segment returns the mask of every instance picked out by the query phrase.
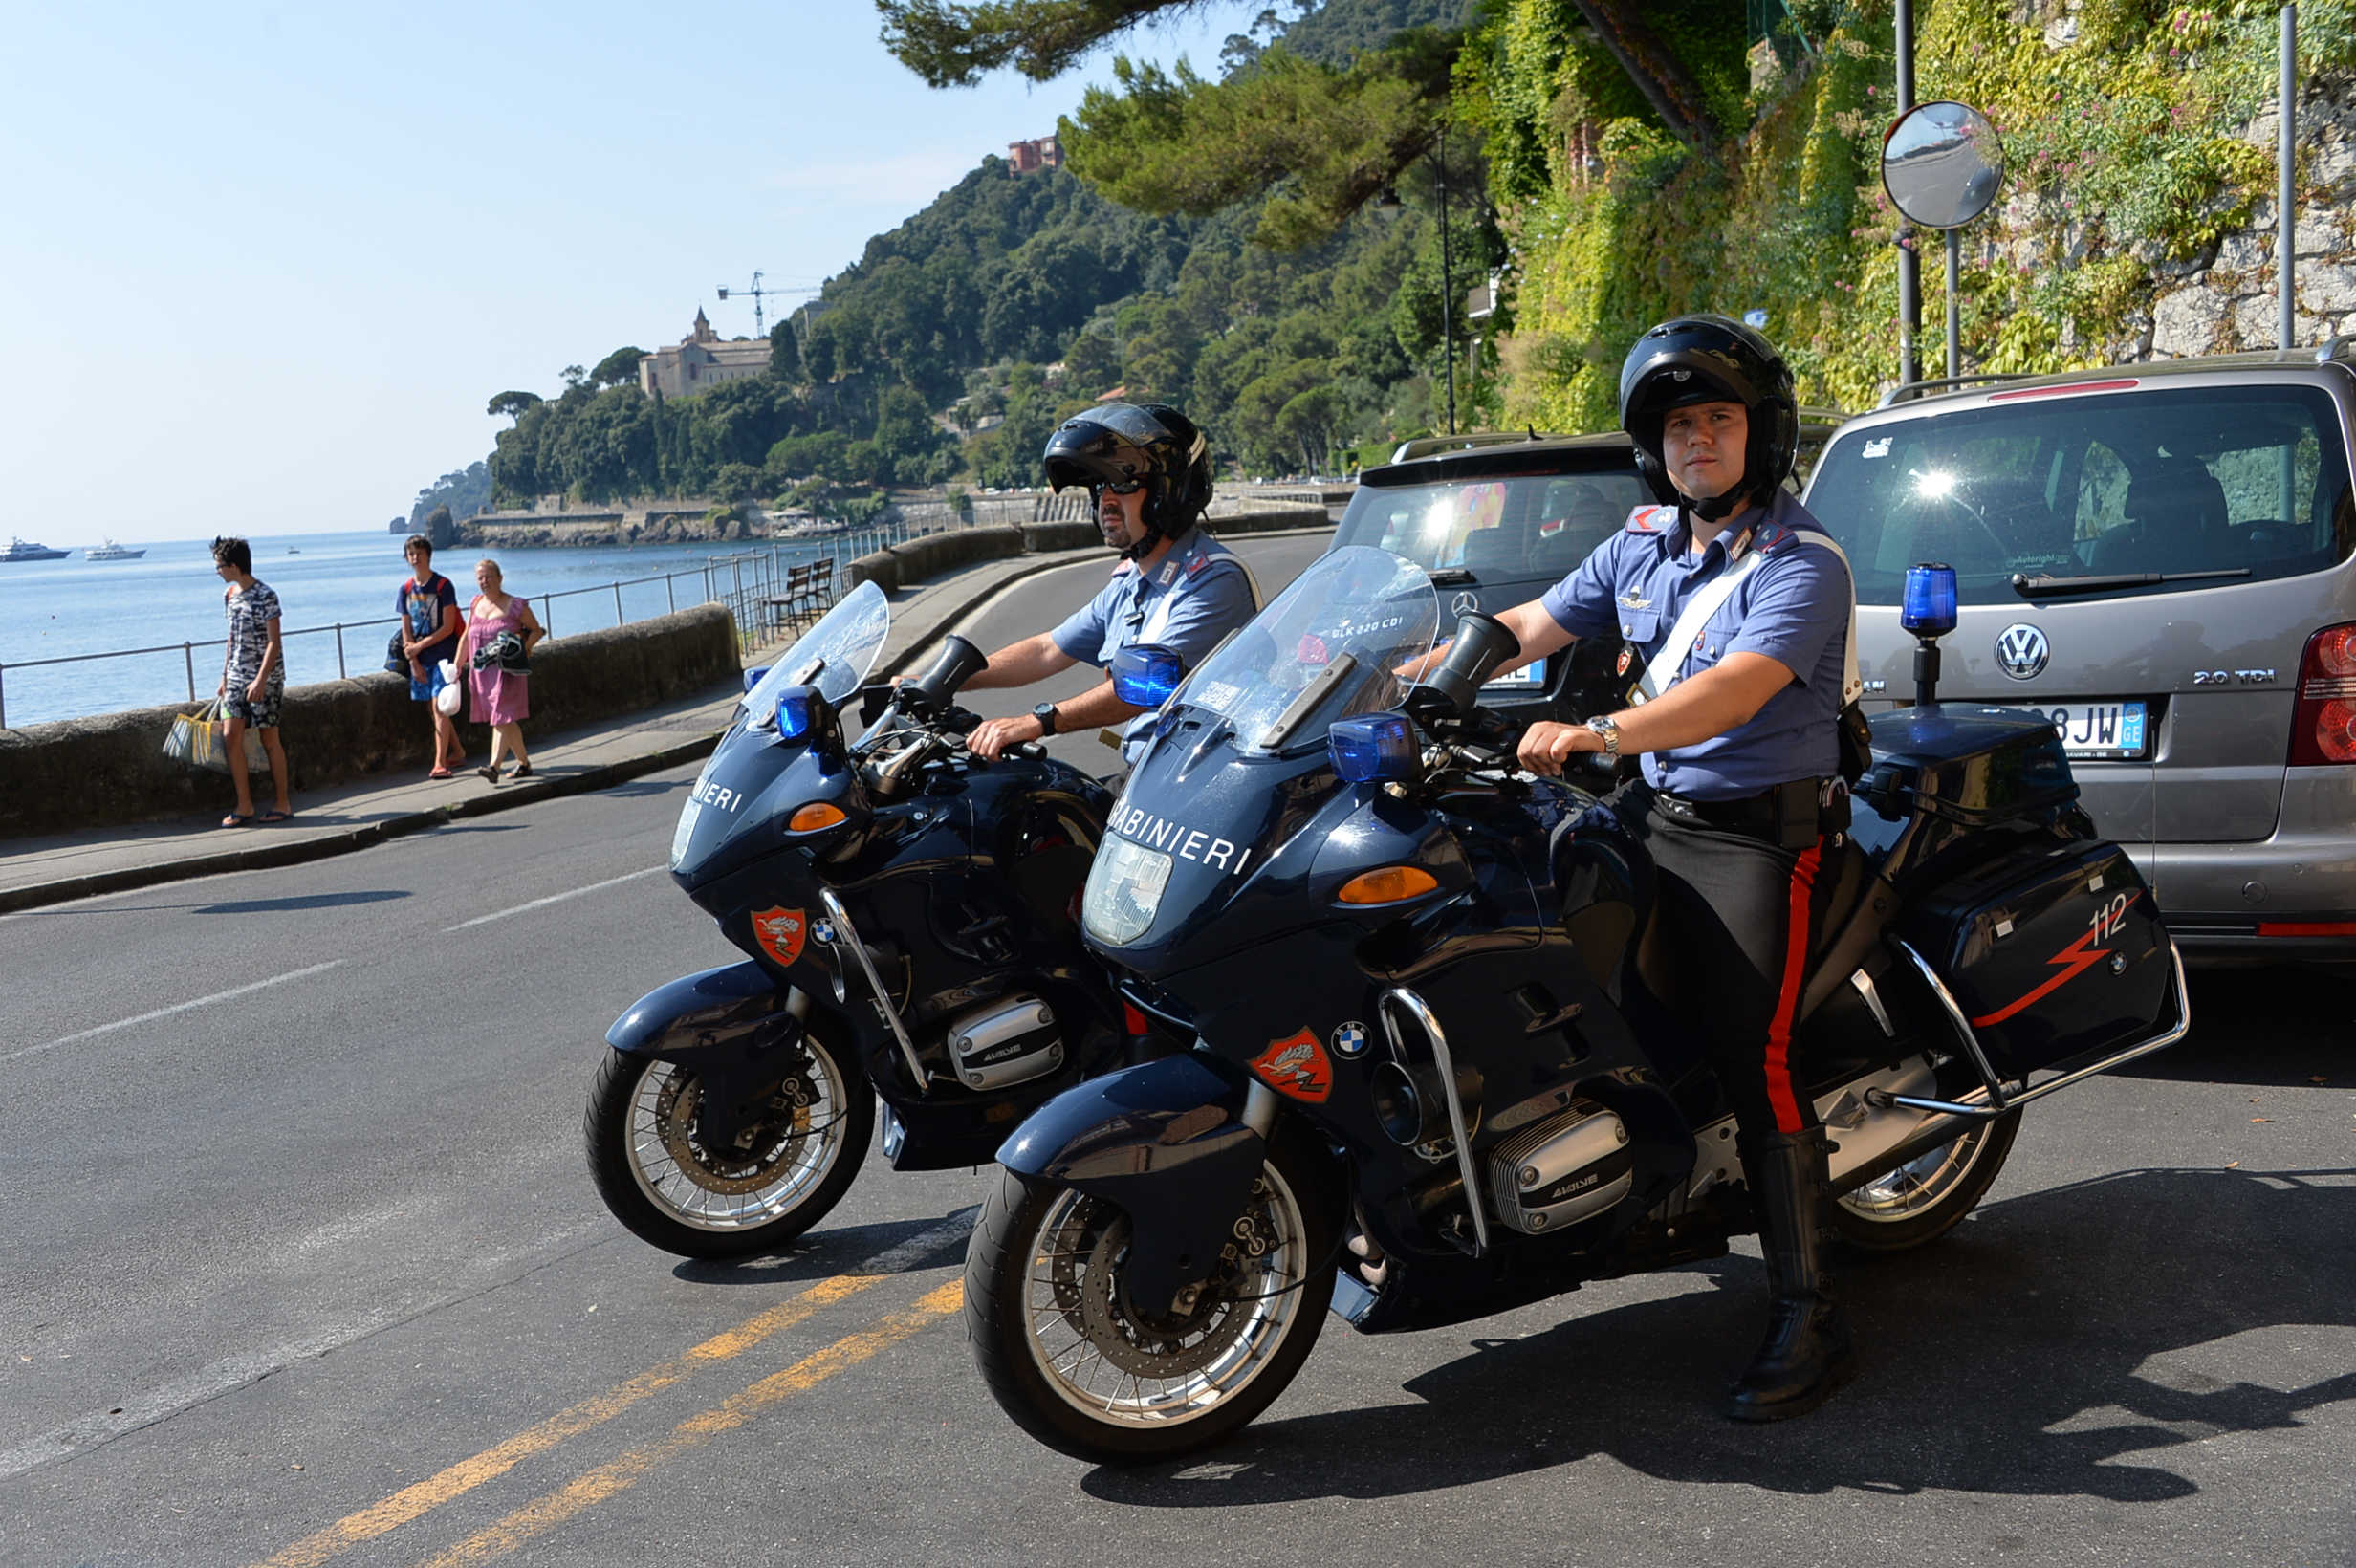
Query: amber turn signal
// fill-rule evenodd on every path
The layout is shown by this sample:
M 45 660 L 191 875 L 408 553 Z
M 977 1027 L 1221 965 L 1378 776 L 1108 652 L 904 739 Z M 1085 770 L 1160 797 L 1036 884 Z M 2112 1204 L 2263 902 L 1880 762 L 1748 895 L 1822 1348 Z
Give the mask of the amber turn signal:
M 830 803 L 813 802 L 798 808 L 788 820 L 789 831 L 799 833 L 813 832 L 838 825 L 846 820 L 845 813 Z
M 1364 905 L 1389 904 L 1421 896 L 1438 889 L 1437 880 L 1426 870 L 1411 866 L 1390 866 L 1360 874 L 1343 884 L 1336 896 L 1341 903 Z

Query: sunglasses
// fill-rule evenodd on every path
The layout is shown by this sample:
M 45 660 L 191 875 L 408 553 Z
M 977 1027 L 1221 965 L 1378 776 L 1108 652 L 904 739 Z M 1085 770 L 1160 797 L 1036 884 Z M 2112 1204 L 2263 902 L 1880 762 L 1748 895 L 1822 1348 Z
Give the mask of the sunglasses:
M 1136 479 L 1118 480 L 1099 480 L 1097 489 L 1119 495 L 1125 495 L 1139 492 L 1145 489 L 1145 481 Z

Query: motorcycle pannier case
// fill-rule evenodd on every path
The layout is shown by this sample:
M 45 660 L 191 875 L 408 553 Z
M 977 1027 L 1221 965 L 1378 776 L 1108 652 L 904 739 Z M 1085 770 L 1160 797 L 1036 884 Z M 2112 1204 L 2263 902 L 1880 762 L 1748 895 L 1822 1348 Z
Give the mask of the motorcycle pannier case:
M 2009 856 L 1923 892 L 1901 932 L 1949 987 L 1996 1073 L 2010 1081 L 2079 1056 L 2125 1045 L 2154 1033 L 2172 980 L 2172 959 L 2152 898 L 2123 850 L 2106 841 L 2061 841 L 2036 857 Z

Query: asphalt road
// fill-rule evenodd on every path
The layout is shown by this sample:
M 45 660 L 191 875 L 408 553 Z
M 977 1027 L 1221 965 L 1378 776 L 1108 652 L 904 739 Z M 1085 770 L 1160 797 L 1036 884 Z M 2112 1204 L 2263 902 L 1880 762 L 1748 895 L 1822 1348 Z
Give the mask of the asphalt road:
M 992 1563 L 1199 1558 L 1227 1561 L 2356 1563 L 2356 1080 L 2347 983 L 2300 972 L 2203 976 L 2194 1039 L 2147 1070 L 2093 1081 L 2032 1109 L 2007 1172 L 1975 1217 L 1935 1248 L 1846 1275 L 1865 1375 L 1817 1417 L 1762 1430 L 1724 1423 L 1712 1403 L 1756 1334 L 1760 1273 L 1753 1253 L 1606 1286 L 1458 1329 L 1369 1340 L 1331 1320 L 1299 1383 L 1241 1438 L 1189 1467 L 1121 1473 L 1062 1460 L 1016 1432 L 973 1378 L 955 1308 L 964 1235 L 988 1177 L 867 1170 L 836 1214 L 791 1254 L 730 1267 L 687 1263 L 640 1245 L 603 1212 L 582 1168 L 578 1121 L 605 1024 L 644 988 L 734 955 L 659 872 L 690 769 L 299 867 L 196 882 L 0 918 L 0 1564 Z M 1021 583 L 968 630 L 987 646 L 1037 627 L 1102 579 L 1091 566 Z M 1271 592 L 1318 541 L 1248 544 Z M 988 712 L 1027 709 L 1026 694 L 982 694 Z M 1092 739 L 1058 743 L 1109 767 Z

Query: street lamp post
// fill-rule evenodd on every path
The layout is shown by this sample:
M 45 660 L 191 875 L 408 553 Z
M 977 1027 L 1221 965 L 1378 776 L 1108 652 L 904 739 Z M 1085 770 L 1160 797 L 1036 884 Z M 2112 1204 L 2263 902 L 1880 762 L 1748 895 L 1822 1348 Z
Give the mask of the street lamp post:
M 1442 289 L 1443 344 L 1446 368 L 1447 425 L 1450 436 L 1456 434 L 1455 385 L 1453 363 L 1452 267 L 1448 213 L 1448 174 L 1445 126 L 1444 122 L 1440 128 L 1438 142 L 1438 204 L 1443 271 Z

